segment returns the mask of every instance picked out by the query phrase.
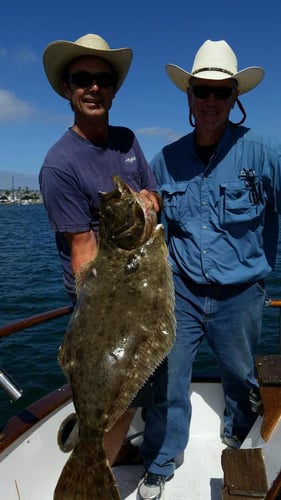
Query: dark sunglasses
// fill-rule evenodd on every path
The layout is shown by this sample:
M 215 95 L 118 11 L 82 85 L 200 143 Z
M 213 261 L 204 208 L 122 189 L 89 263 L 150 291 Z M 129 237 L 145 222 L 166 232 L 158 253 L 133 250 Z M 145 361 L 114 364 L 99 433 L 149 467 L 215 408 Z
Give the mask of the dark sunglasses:
M 114 87 L 116 85 L 117 81 L 116 75 L 112 73 L 106 72 L 102 72 L 94 74 L 87 71 L 81 71 L 76 73 L 70 74 L 68 79 L 70 84 L 73 84 L 78 87 L 83 88 L 91 87 L 94 83 L 98 86 L 104 88 Z
M 229 98 L 232 94 L 234 89 L 232 86 L 231 88 L 227 87 L 220 86 L 216 87 L 211 87 L 203 85 L 191 85 L 192 93 L 193 91 L 194 96 L 201 99 L 205 99 L 207 98 L 212 94 L 216 99 L 221 100 L 225 100 Z

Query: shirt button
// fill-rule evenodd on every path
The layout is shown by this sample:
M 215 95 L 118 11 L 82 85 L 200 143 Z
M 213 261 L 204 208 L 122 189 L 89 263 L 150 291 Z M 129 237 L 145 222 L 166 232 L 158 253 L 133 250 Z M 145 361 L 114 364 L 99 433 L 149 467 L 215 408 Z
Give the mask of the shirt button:
M 206 206 L 207 202 L 205 201 L 203 201 L 202 204 L 204 206 Z
M 206 227 L 208 226 L 204 225 L 202 227 L 204 230 L 208 228 Z
M 203 250 L 203 254 L 207 254 L 208 252 L 208 250 Z

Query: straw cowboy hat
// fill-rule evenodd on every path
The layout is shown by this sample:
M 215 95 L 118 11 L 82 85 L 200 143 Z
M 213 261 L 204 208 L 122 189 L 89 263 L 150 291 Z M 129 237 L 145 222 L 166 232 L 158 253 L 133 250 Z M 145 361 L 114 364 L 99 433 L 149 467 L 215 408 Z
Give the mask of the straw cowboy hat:
M 52 87 L 60 96 L 65 97 L 62 85 L 62 78 L 65 68 L 69 65 L 72 60 L 82 56 L 95 56 L 103 58 L 110 63 L 116 72 L 118 77 L 116 91 L 120 88 L 127 74 L 132 60 L 133 54 L 132 49 L 128 48 L 112 49 L 103 38 L 96 34 L 85 34 L 74 42 L 64 41 L 59 40 L 51 43 L 46 47 L 43 56 L 43 62 L 45 71 L 48 79 Z
M 236 80 L 238 84 L 238 91 L 240 95 L 249 91 L 258 85 L 264 77 L 264 69 L 260 67 L 250 67 L 238 72 L 238 65 L 236 56 L 232 49 L 224 40 L 218 41 L 206 40 L 199 49 L 195 57 L 191 73 L 188 72 L 178 66 L 171 64 L 166 65 L 166 70 L 173 83 L 180 89 L 186 93 L 191 78 L 195 77 L 199 79 L 222 80 L 232 78 Z

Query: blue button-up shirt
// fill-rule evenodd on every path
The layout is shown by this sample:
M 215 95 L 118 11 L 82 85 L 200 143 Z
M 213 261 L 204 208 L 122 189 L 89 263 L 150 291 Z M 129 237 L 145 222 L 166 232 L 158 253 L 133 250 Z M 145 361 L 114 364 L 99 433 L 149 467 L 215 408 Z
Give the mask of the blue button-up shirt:
M 247 128 L 228 124 L 222 138 L 216 148 L 207 166 L 197 155 L 194 133 L 190 133 L 179 140 L 165 147 L 152 161 L 151 166 L 156 178 L 159 191 L 163 198 L 162 219 L 169 248 L 169 256 L 174 272 L 180 272 L 198 284 L 208 284 L 213 283 L 225 285 L 253 282 L 267 277 L 274 265 L 276 255 L 278 235 L 278 216 L 281 212 L 281 144 L 273 139 L 266 139 Z

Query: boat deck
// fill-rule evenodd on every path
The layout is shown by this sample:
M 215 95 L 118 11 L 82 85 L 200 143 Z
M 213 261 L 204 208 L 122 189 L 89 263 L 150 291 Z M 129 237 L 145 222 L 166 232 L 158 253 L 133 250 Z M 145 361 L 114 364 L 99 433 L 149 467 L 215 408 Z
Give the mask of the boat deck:
M 183 500 L 187 498 L 191 500 L 220 500 L 223 477 L 223 472 L 221 464 L 221 453 L 225 446 L 221 441 L 219 437 L 221 433 L 221 418 L 224 406 L 221 388 L 218 384 L 209 383 L 204 386 L 194 383 L 192 387 L 191 397 L 193 410 L 189 443 L 184 455 L 179 461 L 183 463 L 178 467 L 172 480 L 166 483 L 165 492 L 165 500 Z M 137 485 L 144 471 L 142 466 L 120 466 L 113 469 L 115 474 L 123 500 L 136 500 Z M 139 421 L 135 427 L 139 428 Z
M 197 437 L 191 439 L 184 458 L 184 462 L 176 471 L 174 478 L 170 481 L 166 483 L 165 492 L 165 500 L 183 500 L 187 498 L 190 500 L 221 500 L 222 479 L 223 475 L 221 464 L 221 452 L 224 447 L 223 445 L 219 446 L 217 439 L 208 437 L 207 439 Z M 122 466 L 115 469 L 115 474 L 119 487 L 122 499 L 131 500 L 136 500 L 137 484 L 143 473 L 143 468 L 139 466 L 126 467 Z M 208 458 L 207 460 L 204 451 L 207 446 L 208 452 Z

